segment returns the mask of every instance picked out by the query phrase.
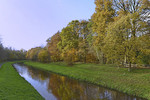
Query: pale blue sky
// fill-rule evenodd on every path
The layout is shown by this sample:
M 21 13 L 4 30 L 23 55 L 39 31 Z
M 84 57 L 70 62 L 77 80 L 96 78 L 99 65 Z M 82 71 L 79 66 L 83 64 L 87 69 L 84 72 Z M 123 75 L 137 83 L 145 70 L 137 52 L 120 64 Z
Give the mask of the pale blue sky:
M 23 48 L 27 50 L 33 47 L 38 46 L 45 44 L 46 44 L 46 40 L 59 30 L 60 30 L 67 25 L 70 21 L 75 20 L 89 19 L 94 12 L 95 11 L 95 7 L 94 0 L 0 0 L 0 37 L 2 38 L 2 42 L 4 46 L 10 47 L 10 46 L 16 49 L 21 49 Z

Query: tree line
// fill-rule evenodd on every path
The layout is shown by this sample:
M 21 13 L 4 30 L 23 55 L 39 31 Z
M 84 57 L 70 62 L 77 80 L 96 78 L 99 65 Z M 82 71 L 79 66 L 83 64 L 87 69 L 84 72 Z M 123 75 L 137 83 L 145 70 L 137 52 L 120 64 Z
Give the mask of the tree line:
M 11 48 L 6 48 L 8 47 L 5 48 L 1 42 L 0 40 L 0 62 L 5 61 L 9 61 L 18 60 L 22 60 L 26 59 L 26 51 L 22 49 L 23 50 L 15 50 Z
M 26 57 L 31 60 L 45 62 L 53 62 L 64 61 L 71 65 L 75 62 L 93 63 L 112 64 L 116 64 L 119 66 L 127 66 L 127 64 L 130 68 L 132 64 L 150 64 L 150 25 L 149 21 L 150 9 L 150 4 L 149 0 L 95 0 L 96 9 L 94 13 L 89 20 L 73 20 L 65 27 L 59 33 L 59 31 L 50 38 L 47 39 L 47 44 L 44 48 L 38 47 L 30 49 L 27 53 Z

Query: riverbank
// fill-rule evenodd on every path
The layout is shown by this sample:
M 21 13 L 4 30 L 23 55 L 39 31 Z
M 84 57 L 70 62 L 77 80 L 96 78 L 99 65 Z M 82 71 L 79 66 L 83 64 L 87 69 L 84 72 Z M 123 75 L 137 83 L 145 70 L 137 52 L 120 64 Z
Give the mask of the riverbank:
M 108 65 L 90 64 L 75 64 L 74 66 L 70 67 L 69 67 L 62 63 L 55 63 L 45 64 L 37 62 L 25 61 L 27 62 L 23 62 L 27 65 L 41 69 L 49 71 L 63 75 L 76 79 L 99 85 L 113 89 L 120 91 L 127 94 L 136 96 L 148 99 L 149 100 L 150 100 L 150 76 L 150 70 L 148 69 L 134 69 L 131 73 L 130 71 L 129 73 L 127 68 L 123 68 L 111 67 L 114 65 Z
M 22 78 L 12 66 L 11 64 L 16 63 L 14 62 L 7 62 L 3 64 L 0 69 L 0 99 L 5 100 L 44 100 L 36 90 L 23 78 Z

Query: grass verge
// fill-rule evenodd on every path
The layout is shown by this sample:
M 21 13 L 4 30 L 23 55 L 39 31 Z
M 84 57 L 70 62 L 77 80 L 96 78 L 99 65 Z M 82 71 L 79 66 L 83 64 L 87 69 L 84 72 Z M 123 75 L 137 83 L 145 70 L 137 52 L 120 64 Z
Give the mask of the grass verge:
M 22 78 L 12 66 L 11 64 L 16 63 L 14 62 L 7 62 L 5 63 L 4 63 L 0 69 L 0 99 L 3 100 L 44 100 L 40 95 L 28 82 L 23 79 L 25 78 Z
M 75 65 L 71 67 L 67 67 L 64 63 L 55 63 L 45 64 L 37 62 L 27 61 L 23 63 L 24 64 L 41 69 L 49 71 L 63 75 L 76 79 L 84 81 L 95 84 L 106 87 L 123 92 L 123 93 L 127 93 L 127 94 L 136 96 L 148 99 L 149 100 L 150 100 L 150 70 L 148 69 L 134 69 L 131 73 L 130 71 L 129 73 L 127 68 L 123 68 L 111 67 L 114 65 L 108 65 L 90 64 L 75 64 Z

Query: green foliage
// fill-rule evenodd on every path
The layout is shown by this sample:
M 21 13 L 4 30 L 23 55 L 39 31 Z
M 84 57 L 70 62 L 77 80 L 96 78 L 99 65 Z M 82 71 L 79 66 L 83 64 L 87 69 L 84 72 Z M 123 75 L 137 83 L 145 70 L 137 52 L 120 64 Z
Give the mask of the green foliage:
M 149 64 L 150 66 L 150 55 L 142 55 L 142 58 L 140 59 L 142 64 L 147 64 L 148 65 Z
M 26 51 L 24 50 L 13 50 L 10 48 L 6 48 L 0 47 L 0 61 L 4 61 L 9 60 L 7 61 L 18 60 L 23 60 L 27 58 L 25 57 L 26 55 Z
M 73 62 L 76 60 L 73 60 L 73 56 L 76 55 L 76 50 L 74 48 L 78 49 L 79 39 L 79 29 L 80 31 L 79 27 L 80 29 L 79 24 L 81 23 L 77 20 L 73 21 L 68 24 L 66 28 L 62 29 L 62 32 L 60 34 L 61 40 L 58 44 L 58 47 L 61 52 L 62 52 L 61 55 L 62 59 L 66 61 L 70 66 L 72 63 Z M 71 56 L 72 54 L 72 58 Z M 76 59 L 75 57 L 74 59 Z
M 49 62 L 50 62 L 50 55 L 48 51 L 44 49 L 42 50 L 38 53 L 38 61 L 42 62 L 46 62 L 44 63 Z
M 0 40 L 0 62 L 3 61 L 10 60 L 8 61 L 15 60 L 24 60 L 25 59 L 26 51 L 22 49 L 23 50 L 14 50 L 11 48 L 4 48 L 2 43 L 1 42 Z
M 79 27 L 79 21 L 77 20 L 70 22 L 66 28 L 63 28 L 61 33 L 60 34 L 61 38 L 61 42 L 59 42 L 58 47 L 63 50 L 62 51 L 64 54 L 66 50 L 68 50 L 72 48 L 78 48 L 78 44 L 79 40 L 78 42 L 79 35 L 79 31 L 78 33 Z

